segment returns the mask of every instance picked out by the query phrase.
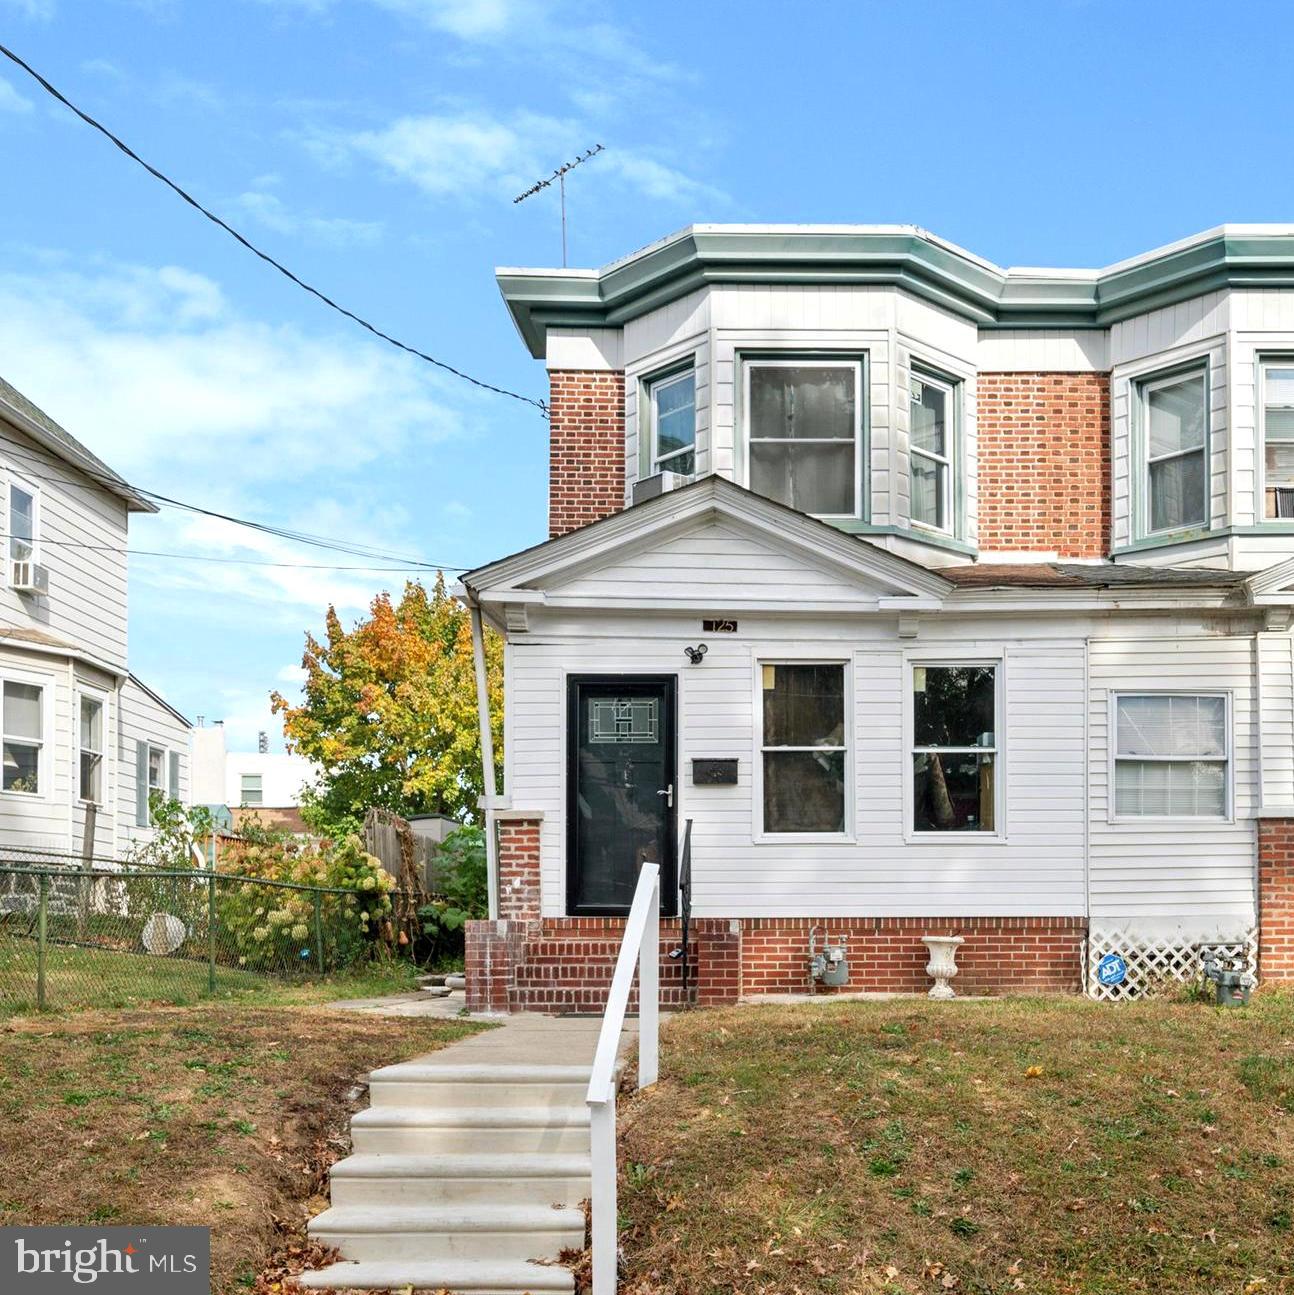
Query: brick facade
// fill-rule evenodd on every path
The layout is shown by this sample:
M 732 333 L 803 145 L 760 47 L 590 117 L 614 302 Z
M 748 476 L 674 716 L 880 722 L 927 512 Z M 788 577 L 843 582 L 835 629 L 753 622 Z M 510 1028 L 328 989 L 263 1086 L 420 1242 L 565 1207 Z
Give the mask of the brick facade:
M 623 509 L 625 500 L 625 375 L 618 371 L 553 370 L 550 374 L 550 444 L 549 523 L 550 537 L 557 537 Z
M 1294 980 L 1294 818 L 1259 820 L 1258 832 L 1259 977 L 1264 981 Z
M 1103 373 L 980 373 L 977 380 L 978 540 L 980 551 L 1056 552 L 1063 558 L 1094 558 L 1108 555 L 1110 528 L 1110 375 Z
M 929 955 L 920 938 L 926 934 L 963 934 L 956 989 L 963 994 L 1078 992 L 1087 920 L 1076 917 L 979 917 L 960 919 L 882 918 L 812 919 L 806 918 L 694 919 L 690 926 L 691 1000 L 700 1005 L 718 1005 L 767 994 L 812 992 L 808 953 L 810 928 L 820 926 L 832 943 L 845 943 L 851 976 L 843 992 L 925 993 L 931 983 L 924 970 Z M 604 1007 L 623 933 L 623 918 L 565 918 L 468 923 L 468 1005 L 474 1010 L 600 1012 Z M 681 939 L 678 920 L 661 921 L 661 1002 L 667 1006 L 683 1006 L 681 962 L 670 955 Z

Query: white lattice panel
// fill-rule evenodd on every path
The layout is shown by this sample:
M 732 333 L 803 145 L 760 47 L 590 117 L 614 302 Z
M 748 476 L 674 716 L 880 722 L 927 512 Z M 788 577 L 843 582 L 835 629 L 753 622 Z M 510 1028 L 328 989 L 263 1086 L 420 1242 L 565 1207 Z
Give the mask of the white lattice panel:
M 1257 932 L 1250 929 L 1244 940 L 1230 943 L 1193 943 L 1180 938 L 1152 938 L 1126 931 L 1106 931 L 1092 927 L 1085 951 L 1085 982 L 1087 996 L 1100 1001 L 1126 1001 L 1137 998 L 1168 981 L 1187 982 L 1201 977 L 1203 959 L 1210 955 L 1223 960 L 1243 959 L 1244 970 L 1257 976 Z M 1097 979 L 1097 967 L 1102 957 L 1113 952 L 1124 959 L 1127 969 L 1126 979 L 1118 985 L 1102 985 Z

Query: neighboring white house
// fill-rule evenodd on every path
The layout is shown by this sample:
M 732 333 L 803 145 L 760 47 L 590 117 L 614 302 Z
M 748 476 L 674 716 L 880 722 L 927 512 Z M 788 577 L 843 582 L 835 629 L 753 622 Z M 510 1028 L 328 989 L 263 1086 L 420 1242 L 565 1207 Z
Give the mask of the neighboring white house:
M 279 812 L 298 810 L 304 789 L 316 781 L 318 770 L 308 759 L 299 755 L 284 753 L 228 751 L 224 723 L 217 722 L 209 726 L 201 723 L 190 731 L 193 774 L 193 800 L 195 804 L 229 807 L 237 820 L 239 810 L 258 811 L 263 819 L 280 816 Z
M 0 789 L 0 858 L 26 850 L 89 853 L 119 859 L 135 840 L 149 837 L 149 789 L 188 800 L 188 720 L 129 672 L 127 657 L 127 539 L 130 513 L 156 511 L 156 507 L 11 386 L 0 379 L 0 499 L 4 555 L 0 576 L 0 724 L 4 752 Z
M 500 270 L 500 286 L 524 340 L 551 377 L 550 540 L 463 576 L 466 597 L 506 639 L 505 793 L 488 804 L 499 838 L 500 918 L 468 936 L 482 1006 L 597 1009 L 641 862 L 659 862 L 667 914 L 690 906 L 703 999 L 808 989 L 812 938 L 847 945 L 851 988 L 912 991 L 925 987 L 923 932 L 964 934 L 962 983 L 974 989 L 1071 989 L 1111 946 L 1152 966 L 1158 948 L 1260 947 L 1263 976 L 1294 978 L 1294 226 L 1225 226 L 1105 269 L 1003 269 L 912 226 L 695 226 L 599 270 Z M 690 852 L 691 890 L 679 885 Z

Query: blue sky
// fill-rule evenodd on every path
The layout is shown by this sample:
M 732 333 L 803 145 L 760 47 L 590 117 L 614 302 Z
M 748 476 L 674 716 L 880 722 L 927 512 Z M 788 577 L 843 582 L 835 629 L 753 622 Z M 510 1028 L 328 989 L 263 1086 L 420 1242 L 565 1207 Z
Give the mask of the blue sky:
M 155 163 L 302 275 L 394 334 L 488 380 L 542 397 L 545 375 L 517 340 L 491 278 L 494 265 L 559 263 L 556 194 L 514 206 L 512 196 L 564 159 L 599 141 L 607 147 L 570 185 L 572 264 L 601 264 L 692 221 L 915 222 L 1003 264 L 1102 265 L 1221 222 L 1294 220 L 1294 174 L 1288 168 L 1287 9 L 1255 4 L 1233 25 L 1216 4 L 692 4 L 614 5 L 542 0 L 0 0 L 0 37 Z M 542 539 L 545 523 L 546 427 L 532 409 L 473 390 L 372 340 L 261 266 L 8 66 L 0 67 L 0 372 L 132 480 L 214 508 L 450 565 L 473 565 Z M 304 629 L 319 627 L 329 600 L 350 620 L 399 573 L 313 570 L 132 558 L 132 667 L 190 715 L 225 718 L 238 745 L 269 727 L 268 691 L 296 685 Z M 171 511 L 135 521 L 133 547 L 288 563 L 348 562 Z

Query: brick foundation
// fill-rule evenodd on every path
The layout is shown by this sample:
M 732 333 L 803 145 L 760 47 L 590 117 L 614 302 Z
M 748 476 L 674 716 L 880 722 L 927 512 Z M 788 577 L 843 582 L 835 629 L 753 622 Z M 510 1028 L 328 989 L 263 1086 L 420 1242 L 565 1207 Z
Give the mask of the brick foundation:
M 931 984 L 924 970 L 928 956 L 922 934 L 961 934 L 966 942 L 958 951 L 957 990 L 962 993 L 1076 992 L 1080 989 L 1082 948 L 1087 928 L 1084 918 L 981 917 L 958 919 L 880 918 L 694 919 L 689 930 L 694 1003 L 714 1006 L 764 994 L 809 992 L 808 947 L 810 927 L 821 926 L 832 943 L 845 943 L 851 976 L 843 991 L 923 993 Z M 468 924 L 468 1004 L 475 1010 L 600 1012 L 604 1006 L 623 932 L 623 918 L 550 918 Z M 661 997 L 666 1006 L 683 1005 L 681 963 L 669 956 L 681 938 L 678 920 L 661 922 Z
M 1258 829 L 1259 977 L 1265 981 L 1294 981 L 1294 819 L 1260 819 Z
M 550 537 L 556 537 L 622 510 L 625 504 L 625 375 L 618 371 L 553 370 L 550 374 L 550 452 L 549 519 Z
M 1055 552 L 1067 558 L 1101 558 L 1109 553 L 1110 515 L 1110 375 L 1102 373 L 985 373 L 978 374 L 976 392 L 978 499 L 978 543 L 981 551 Z

